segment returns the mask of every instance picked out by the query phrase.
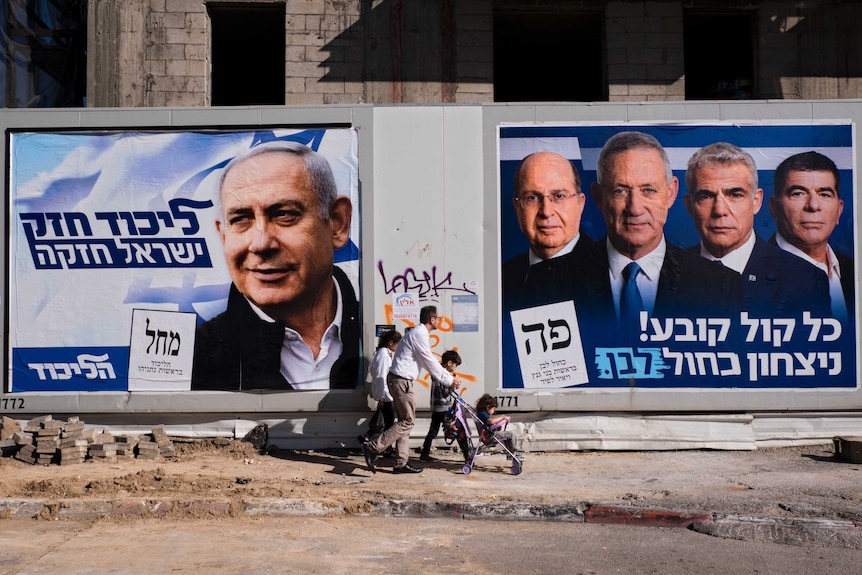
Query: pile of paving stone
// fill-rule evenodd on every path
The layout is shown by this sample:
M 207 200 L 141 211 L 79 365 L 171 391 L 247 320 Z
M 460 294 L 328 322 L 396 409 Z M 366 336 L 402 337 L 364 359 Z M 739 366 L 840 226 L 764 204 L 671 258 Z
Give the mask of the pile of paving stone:
M 176 453 L 173 442 L 168 436 L 163 425 L 155 426 L 150 434 L 113 436 L 110 431 L 89 428 L 77 417 L 69 417 L 66 421 L 55 420 L 50 414 L 30 419 L 22 429 L 16 420 L 6 417 L 2 421 L 2 438 L 0 442 L 0 456 L 12 456 L 22 462 L 39 465 L 66 465 L 80 463 L 89 460 L 113 462 L 123 459 L 156 459 L 174 457 Z

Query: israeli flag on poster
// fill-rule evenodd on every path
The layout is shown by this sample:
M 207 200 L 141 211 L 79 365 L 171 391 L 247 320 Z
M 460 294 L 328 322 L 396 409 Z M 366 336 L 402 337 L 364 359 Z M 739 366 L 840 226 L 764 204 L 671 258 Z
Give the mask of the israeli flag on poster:
M 321 153 L 330 163 L 339 193 L 350 197 L 354 208 L 348 244 L 335 253 L 335 263 L 344 270 L 359 294 L 359 198 L 357 133 L 353 128 L 264 129 L 248 130 L 197 130 L 49 132 L 11 132 L 9 144 L 9 278 L 9 343 L 12 390 L 105 389 L 87 385 L 86 373 L 102 374 L 91 381 L 111 381 L 111 387 L 126 389 L 133 309 L 196 314 L 199 324 L 225 310 L 230 280 L 216 227 L 217 193 L 222 169 L 235 155 L 255 146 L 277 139 L 298 141 Z M 25 362 L 16 350 L 39 349 L 38 359 Z M 91 370 L 84 366 L 109 363 L 112 369 Z M 77 360 L 81 355 L 109 360 Z M 28 366 L 35 363 L 43 366 L 41 373 Z

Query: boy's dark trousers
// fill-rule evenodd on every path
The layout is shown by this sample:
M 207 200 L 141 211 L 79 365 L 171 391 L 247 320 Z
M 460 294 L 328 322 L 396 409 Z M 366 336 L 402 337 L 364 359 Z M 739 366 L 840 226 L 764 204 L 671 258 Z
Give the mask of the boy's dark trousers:
M 432 443 L 438 434 L 447 413 L 445 410 L 440 412 L 432 412 L 431 423 L 421 451 L 420 457 L 429 457 Z M 464 437 L 457 440 L 463 454 L 465 461 L 469 461 L 472 456 L 471 450 L 468 438 Z

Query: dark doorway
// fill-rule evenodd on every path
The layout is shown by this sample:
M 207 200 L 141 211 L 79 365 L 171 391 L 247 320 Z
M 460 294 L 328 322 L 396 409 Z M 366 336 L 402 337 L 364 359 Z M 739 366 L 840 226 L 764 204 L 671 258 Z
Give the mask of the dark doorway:
M 603 21 L 601 13 L 550 13 L 494 11 L 494 100 L 499 102 L 534 101 L 586 102 L 607 100 L 604 77 L 603 39 Z
M 689 100 L 710 99 L 749 99 L 755 96 L 754 52 L 755 18 L 754 13 L 697 13 L 685 12 L 684 19 L 685 98 Z
M 31 0 L 3 0 L 0 4 L 0 108 L 49 107 L 86 107 L 87 33 L 87 0 L 54 0 L 50 2 L 38 2 Z
M 283 105 L 285 101 L 285 6 L 281 3 L 269 4 L 209 4 L 207 8 L 212 29 L 211 46 L 211 104 L 215 106 L 259 105 Z

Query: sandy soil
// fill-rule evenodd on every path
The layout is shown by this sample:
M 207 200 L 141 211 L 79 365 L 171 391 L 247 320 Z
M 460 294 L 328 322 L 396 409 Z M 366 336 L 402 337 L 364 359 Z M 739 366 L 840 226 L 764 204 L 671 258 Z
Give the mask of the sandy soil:
M 373 502 L 397 500 L 492 503 L 517 502 L 557 505 L 608 504 L 652 508 L 762 516 L 823 518 L 862 521 L 862 464 L 850 464 L 834 459 L 831 445 L 808 446 L 740 452 L 705 451 L 528 453 L 522 474 L 514 476 L 504 455 L 481 457 L 471 475 L 463 475 L 460 454 L 439 449 L 435 454 L 439 461 L 424 465 L 426 472 L 408 477 L 390 473 L 392 459 L 378 459 L 379 472 L 370 474 L 358 449 L 323 451 L 270 451 L 262 454 L 252 444 L 238 441 L 174 439 L 177 457 L 153 461 L 138 459 L 109 462 L 92 460 L 74 465 L 31 466 L 10 457 L 0 458 L 0 498 L 28 498 L 52 501 L 79 499 L 119 500 L 228 501 L 237 514 L 249 499 L 268 499 L 314 501 L 324 508 L 341 509 L 349 513 L 368 511 Z
M 170 492 L 179 497 L 235 491 L 264 496 L 279 496 L 281 479 L 270 481 L 268 470 L 279 462 L 279 458 L 262 453 L 249 443 L 232 441 L 227 445 L 218 445 L 212 439 L 185 442 L 175 440 L 176 457 L 153 460 L 129 459 L 112 462 L 89 460 L 84 463 L 64 466 L 56 465 L 43 466 L 26 464 L 10 457 L 0 459 L 0 497 L 49 498 L 107 497 Z
M 440 488 L 425 489 L 420 481 L 398 488 L 397 477 L 388 473 L 373 475 L 366 471 L 359 449 L 328 452 L 297 451 L 272 449 L 264 453 L 248 442 L 217 440 L 185 440 L 173 438 L 177 456 L 155 460 L 129 459 L 110 462 L 91 460 L 72 465 L 31 465 L 10 457 L 0 458 L 0 498 L 67 499 L 170 498 L 174 500 L 228 499 L 237 502 L 250 498 L 311 499 L 350 511 L 359 511 L 368 506 L 368 498 L 428 498 L 442 495 Z M 442 464 L 454 471 L 460 468 L 461 460 L 452 454 L 450 464 Z M 373 486 L 373 478 L 382 478 L 385 495 Z M 391 465 L 391 460 L 381 459 L 380 463 Z

